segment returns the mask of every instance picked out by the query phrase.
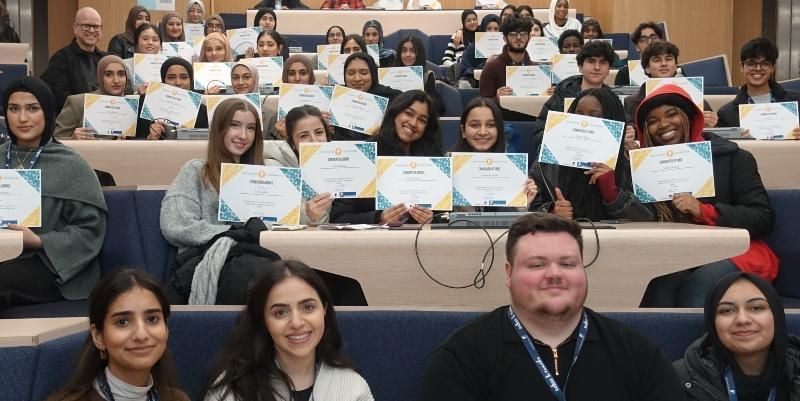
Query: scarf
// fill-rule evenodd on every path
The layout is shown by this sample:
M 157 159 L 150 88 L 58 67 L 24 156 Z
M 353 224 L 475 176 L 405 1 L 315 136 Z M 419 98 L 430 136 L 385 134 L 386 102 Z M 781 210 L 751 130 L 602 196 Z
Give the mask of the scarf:
M 128 14 L 125 26 L 126 29 L 123 35 L 126 39 L 135 44 L 134 38 L 136 29 L 136 22 L 138 15 L 142 12 L 146 12 L 148 16 L 148 20 L 150 17 L 150 13 L 145 7 L 137 5 L 131 8 Z
M 307 57 L 300 54 L 296 54 L 290 56 L 284 63 L 284 67 L 282 77 L 282 82 L 288 82 L 288 70 L 291 65 L 295 63 L 301 63 L 305 66 L 309 73 L 309 84 L 315 84 L 315 76 L 313 67 L 311 62 Z
M 238 62 L 232 65 L 231 72 L 238 66 L 242 66 L 248 69 L 252 75 L 254 79 L 254 87 L 248 93 L 254 93 L 259 92 L 260 85 L 259 84 L 259 76 L 258 69 L 253 66 L 247 59 L 243 59 Z
M 127 66 L 123 60 L 117 56 L 113 55 L 105 55 L 98 63 L 97 70 L 98 90 L 94 92 L 101 95 L 110 95 L 105 89 L 103 83 L 103 78 L 105 71 L 110 64 L 118 64 L 122 65 L 126 72 L 126 81 L 125 88 L 123 95 L 132 93 L 130 82 L 127 82 L 127 76 L 131 75 Z
M 275 25 L 273 29 L 273 30 L 277 30 L 277 23 L 278 19 L 273 9 L 267 8 L 262 8 L 260 9 L 259 9 L 254 18 L 253 26 L 255 27 L 259 27 L 260 25 L 260 20 L 264 15 L 268 13 L 272 15 L 272 16 L 275 21 Z
M 477 18 L 477 15 L 474 10 L 464 10 L 461 15 L 462 27 L 462 41 L 465 47 L 474 42 L 475 38 L 475 31 L 471 31 L 466 28 L 465 24 L 466 18 L 470 15 L 475 15 Z
M 180 37 L 176 39 L 170 38 L 167 34 L 167 24 L 169 20 L 173 18 L 177 18 L 181 20 L 181 23 L 183 23 L 183 19 L 175 12 L 167 12 L 162 19 L 161 23 L 159 26 L 162 42 L 180 42 L 185 41 L 185 32 L 182 28 Z
M 185 60 L 179 57 L 173 57 L 168 59 L 162 64 L 160 72 L 162 83 L 164 82 L 168 70 L 171 66 L 175 65 L 179 65 L 184 67 L 188 73 L 190 78 L 190 87 L 193 88 L 194 81 L 194 77 L 192 64 Z
M 381 23 L 377 20 L 368 20 L 364 25 L 362 29 L 362 38 L 366 30 L 371 27 L 376 29 L 378 31 L 379 39 L 378 45 L 379 47 L 379 59 L 384 59 L 395 56 L 395 51 L 391 49 L 384 47 L 384 41 L 383 43 L 384 36 L 382 27 Z

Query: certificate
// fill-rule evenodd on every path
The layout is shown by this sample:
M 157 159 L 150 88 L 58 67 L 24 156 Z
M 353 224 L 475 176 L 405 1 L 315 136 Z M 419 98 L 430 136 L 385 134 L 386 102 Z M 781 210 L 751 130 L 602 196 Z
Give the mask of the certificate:
M 173 126 L 178 126 L 186 128 L 194 128 L 203 96 L 197 93 L 157 82 L 149 84 L 146 94 L 140 117 L 149 121 L 162 120 L 166 120 Z
M 576 58 L 576 54 L 558 54 L 553 56 L 552 63 L 552 73 L 551 75 L 553 84 L 557 84 L 569 77 L 576 75 L 580 75 L 580 73 Z
M 410 206 L 416 205 L 433 210 L 452 210 L 452 170 L 451 157 L 398 157 L 378 156 L 377 161 L 377 187 L 376 210 L 383 210 L 400 203 Z
M 332 125 L 358 132 L 370 135 L 374 135 L 379 129 L 388 104 L 387 98 L 371 94 L 342 86 L 336 85 L 334 88 L 330 104 L 329 105 L 330 121 Z
M 283 67 L 283 57 L 259 57 L 257 58 L 251 58 L 247 59 L 248 63 L 257 68 L 259 76 L 259 85 L 263 88 L 271 89 L 279 85 L 282 79 Z
M 380 49 L 378 44 L 374 44 L 370 45 L 367 45 L 367 54 L 371 56 L 374 60 L 376 64 L 376 65 L 380 66 L 380 62 L 379 55 Z
M 376 142 L 336 141 L 321 143 L 300 143 L 299 160 L 303 182 L 303 198 L 308 199 L 325 192 L 331 193 L 335 198 L 374 198 L 376 194 Z
M 317 45 L 317 58 L 318 64 L 317 68 L 320 70 L 327 70 L 328 66 L 327 62 L 332 54 L 336 54 L 336 55 L 340 54 L 341 48 L 341 44 L 327 44 L 325 45 Z
M 244 222 L 253 217 L 257 217 L 266 222 L 293 225 L 299 224 L 301 201 L 301 176 L 300 169 L 270 166 L 222 163 L 221 168 L 220 193 L 218 215 L 218 221 L 237 222 Z
M 628 60 L 629 78 L 629 84 L 632 86 L 640 86 L 644 84 L 649 78 L 646 74 L 640 60 Z
M 475 32 L 475 58 L 481 58 L 486 59 L 498 54 L 502 53 L 502 50 L 505 45 L 505 41 L 503 39 L 503 34 L 500 32 Z
M 564 112 L 567 112 L 576 98 L 574 97 L 565 97 L 564 100 L 564 109 L 563 107 Z
M 539 158 L 539 162 L 586 169 L 592 168 L 592 163 L 602 163 L 612 168 L 616 167 L 620 146 L 624 131 L 624 123 L 622 122 L 581 115 L 551 111 L 547 116 Z
M 195 38 L 201 38 L 202 41 L 205 37 L 205 28 L 204 24 L 196 23 L 184 23 L 183 25 L 185 36 L 186 42 L 190 43 L 194 43 Z
M 257 38 L 261 31 L 260 27 L 252 27 L 250 28 L 231 29 L 226 31 L 230 45 L 231 50 L 234 56 L 246 55 L 246 52 L 248 48 L 257 49 Z
M 262 131 L 265 131 L 261 104 L 262 104 L 260 96 L 258 93 L 250 93 L 248 94 L 216 95 L 203 95 L 207 109 L 209 127 L 213 126 L 212 124 L 214 115 L 218 106 L 225 100 L 230 99 L 239 99 L 247 101 L 254 106 L 258 113 L 258 119 L 261 124 Z
M 191 44 L 194 50 L 194 56 L 199 60 L 200 55 L 202 52 L 202 48 L 204 40 L 204 37 L 200 37 L 198 38 L 194 38 L 193 41 L 186 41 Z
M 705 141 L 630 150 L 630 160 L 634 193 L 641 202 L 646 203 L 671 200 L 673 195 L 681 193 L 691 193 L 695 198 L 714 197 L 715 191 L 711 147 L 710 142 Z
M 404 91 L 412 90 L 416 89 L 420 90 L 424 89 L 423 76 L 423 66 L 405 66 L 403 67 L 399 67 L 379 68 L 378 74 L 379 76 L 379 83 L 397 90 Z
M 453 206 L 494 206 L 527 207 L 527 197 L 525 186 L 528 179 L 528 155 L 523 153 L 510 153 L 506 154 L 482 152 L 476 153 L 464 153 L 455 152 L 451 153 L 453 168 Z
M 741 128 L 749 130 L 750 136 L 757 139 L 795 139 L 791 132 L 800 126 L 798 123 L 798 101 L 789 102 L 758 104 L 739 104 L 739 119 Z
M 317 107 L 321 111 L 328 111 L 334 87 L 330 86 L 305 85 L 299 84 L 281 84 L 279 92 L 278 109 L 278 119 L 283 119 L 291 109 L 305 105 Z
M 506 86 L 511 87 L 514 96 L 530 96 L 545 95 L 551 84 L 551 69 L 549 65 L 537 65 L 533 66 L 506 66 Z
M 161 73 L 160 75 L 161 65 L 169 58 L 165 55 L 161 54 L 142 54 L 136 53 L 133 58 L 134 62 L 133 66 L 134 74 L 134 85 L 139 85 L 151 82 L 161 82 Z
M 231 71 L 234 63 L 224 62 L 199 62 L 193 64 L 194 74 L 194 89 L 201 90 L 205 90 L 210 86 L 215 85 L 224 88 L 231 86 Z
M 84 116 L 82 126 L 98 134 L 131 137 L 135 136 L 138 117 L 138 110 L 139 100 L 138 96 L 134 97 L 126 97 L 99 95 L 88 93 L 84 97 Z
M 41 169 L 0 169 L 0 227 L 5 227 L 11 224 L 17 224 L 27 227 L 41 227 Z
M 539 37 L 530 37 L 530 39 L 526 49 L 530 58 L 534 62 L 550 62 L 553 56 L 560 53 L 557 42 L 557 38 Z
M 344 66 L 345 62 L 349 55 L 350 54 L 329 54 L 327 61 L 328 70 L 328 83 L 332 85 L 345 85 L 344 74 Z
M 191 63 L 194 55 L 195 57 L 194 47 L 190 43 L 186 42 L 169 42 L 165 43 L 162 43 L 162 47 L 161 54 L 165 55 L 170 58 L 175 57 L 179 57 Z
M 660 87 L 667 84 L 673 84 L 678 86 L 688 93 L 694 103 L 702 110 L 704 109 L 704 100 L 703 96 L 704 90 L 704 77 L 677 77 L 675 78 L 651 78 L 646 81 L 646 94 L 648 94 Z

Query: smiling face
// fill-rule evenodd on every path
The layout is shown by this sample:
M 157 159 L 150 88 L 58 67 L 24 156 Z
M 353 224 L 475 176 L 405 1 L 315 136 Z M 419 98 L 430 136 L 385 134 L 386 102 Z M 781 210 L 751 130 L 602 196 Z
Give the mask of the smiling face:
M 292 142 L 293 148 L 298 150 L 300 147 L 300 143 L 328 142 L 327 133 L 323 124 L 319 117 L 315 116 L 307 116 L 295 122 L 294 131 L 289 134 Z
M 741 279 L 734 282 L 721 298 L 716 310 L 715 327 L 721 343 L 738 358 L 768 353 L 770 345 L 774 337 L 774 317 L 764 294 L 751 282 L 745 279 Z
M 276 21 L 272 14 L 268 13 L 266 13 L 259 19 L 259 24 L 262 28 L 264 30 L 270 32 L 268 31 L 273 31 L 275 29 Z
M 245 110 L 237 110 L 234 114 L 232 119 L 224 134 L 223 140 L 223 144 L 226 150 L 232 155 L 234 160 L 238 163 L 242 155 L 248 151 L 253 144 L 256 132 L 257 124 L 257 117 L 249 111 Z
M 362 52 L 366 49 L 362 49 L 356 40 L 352 39 L 350 39 L 345 43 L 342 54 L 348 54 L 358 52 Z
M 272 287 L 267 300 L 264 312 L 265 325 L 273 341 L 278 362 L 285 366 L 288 361 L 303 361 L 314 357 L 317 346 L 321 340 L 325 330 L 325 307 L 313 287 L 301 279 L 295 276 L 290 276 Z
M 464 26 L 467 30 L 471 31 L 475 31 L 478 29 L 479 25 L 479 21 L 477 15 L 473 14 L 468 14 L 464 21 Z
M 554 17 L 556 21 L 566 21 L 569 8 L 569 2 L 566 0 L 560 0 L 556 3 L 554 13 Z
M 123 96 L 127 81 L 127 73 L 123 65 L 118 63 L 110 63 L 108 65 L 103 73 L 102 82 L 103 89 L 110 95 L 115 96 Z
M 80 47 L 86 49 L 92 49 L 97 45 L 102 33 L 102 23 L 101 16 L 94 9 L 88 8 L 83 8 L 77 14 L 73 26 L 73 31 L 77 42 Z M 88 30 L 84 30 L 84 28 L 88 28 Z
M 416 63 L 417 51 L 416 49 L 411 41 L 407 41 L 403 43 L 401 48 L 400 57 L 401 61 L 404 66 L 412 66 Z
M 139 36 L 138 41 L 136 46 L 137 52 L 145 54 L 158 54 L 161 50 L 161 42 L 158 33 L 152 28 L 148 28 L 141 32 Z
M 203 12 L 200 6 L 196 3 L 189 8 L 187 15 L 187 23 L 203 23 Z
M 134 377 L 147 377 L 151 369 L 162 357 L 166 349 L 168 331 L 161 306 L 155 295 L 150 291 L 138 286 L 120 295 L 111 303 L 103 323 L 103 330 L 99 331 L 94 325 L 91 329 L 92 338 L 96 348 L 106 350 L 108 354 L 108 367 L 113 375 L 134 386 L 142 386 L 146 384 L 138 382 Z
M 429 110 L 427 104 L 419 101 L 416 101 L 407 108 L 399 113 L 394 120 L 395 126 L 395 130 L 400 141 L 406 145 L 410 145 L 422 138 L 427 127 Z
M 475 151 L 482 152 L 490 151 L 496 144 L 498 136 L 497 126 L 491 108 L 484 106 L 479 106 L 470 110 L 468 114 L 464 125 L 461 126 L 462 136 L 465 140 Z
M 599 33 L 594 25 L 590 25 L 586 27 L 585 26 L 583 33 L 584 40 L 585 39 L 597 39 L 599 35 Z
M 347 87 L 366 92 L 372 87 L 372 78 L 368 63 L 361 59 L 355 59 L 348 64 L 345 73 L 345 82 Z
M 212 40 L 207 40 L 203 49 L 205 53 L 205 59 L 209 62 L 224 62 L 226 59 L 226 49 L 225 44 L 218 40 Z
M 598 88 L 602 86 L 609 73 L 610 69 L 609 61 L 602 57 L 588 57 L 583 62 L 579 69 L 583 77 L 584 82 L 589 86 Z
M 261 37 L 258 41 L 257 45 L 258 49 L 258 53 L 260 57 L 276 57 L 280 54 L 282 50 L 282 46 L 279 46 L 275 40 L 270 35 L 266 34 Z
M 256 91 L 255 88 L 256 85 L 255 78 L 249 68 L 243 65 L 238 65 L 231 71 L 231 81 L 233 89 L 236 94 L 252 93 Z
M 671 105 L 662 105 L 655 108 L 649 112 L 645 120 L 645 124 L 649 135 L 654 145 L 659 146 L 683 143 L 687 137 L 688 124 L 685 120 L 685 115 L 678 107 Z
M 185 67 L 181 65 L 171 65 L 167 70 L 165 76 L 164 83 L 168 85 L 174 86 L 186 90 L 191 90 L 191 79 L 189 74 Z
M 665 54 L 658 55 L 651 57 L 645 70 L 652 78 L 671 78 L 675 76 L 677 68 L 677 63 L 675 58 L 673 55 L 665 53 Z
M 287 73 L 288 83 L 295 84 L 310 84 L 310 73 L 307 67 L 303 63 L 299 62 L 295 62 L 288 66 Z
M 166 33 L 169 39 L 174 40 L 178 40 L 183 33 L 183 23 L 179 17 L 173 17 L 168 20 L 167 24 Z
M 28 92 L 15 92 L 9 97 L 6 115 L 8 127 L 14 134 L 17 140 L 17 145 L 22 147 L 33 148 L 39 146 L 40 141 L 45 128 L 45 116 L 41 105 L 36 97 L 32 94 Z
M 364 30 L 363 37 L 365 44 L 369 45 L 374 44 L 379 44 L 380 38 L 379 32 L 378 32 L 377 28 L 373 27 L 369 27 Z
M 760 88 L 768 85 L 774 71 L 774 63 L 765 59 L 764 57 L 757 57 L 757 58 L 745 60 L 742 64 L 741 69 L 745 77 L 748 86 L 753 87 Z

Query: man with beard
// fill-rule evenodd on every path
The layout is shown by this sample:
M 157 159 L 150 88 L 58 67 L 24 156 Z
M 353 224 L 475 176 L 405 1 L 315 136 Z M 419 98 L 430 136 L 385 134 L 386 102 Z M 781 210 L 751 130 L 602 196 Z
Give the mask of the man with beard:
M 667 357 L 649 340 L 622 324 L 602 316 L 584 306 L 588 285 L 582 257 L 583 247 L 580 227 L 573 221 L 550 214 L 529 214 L 516 221 L 509 230 L 506 246 L 506 286 L 510 289 L 511 305 L 500 307 L 468 324 L 453 334 L 431 356 L 421 387 L 420 401 L 537 400 L 577 401 L 582 400 L 684 400 L 683 391 Z
M 512 89 L 506 85 L 506 66 L 524 66 L 533 64 L 526 50 L 529 41 L 532 24 L 530 20 L 512 16 L 505 19 L 502 23 L 500 29 L 506 44 L 503 49 L 502 53 L 488 60 L 481 73 L 479 84 L 480 97 L 495 99 L 499 105 L 499 96 L 513 95 Z M 503 116 L 508 118 L 508 110 L 504 110 Z

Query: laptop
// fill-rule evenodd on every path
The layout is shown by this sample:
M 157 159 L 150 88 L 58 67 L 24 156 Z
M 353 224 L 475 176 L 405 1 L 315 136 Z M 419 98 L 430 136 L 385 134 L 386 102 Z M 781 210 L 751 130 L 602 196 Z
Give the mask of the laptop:
M 25 43 L 0 43 L 0 64 L 27 64 L 27 55 L 29 47 L 29 44 Z
M 208 140 L 209 134 L 209 128 L 196 128 L 190 129 L 180 128 L 177 132 L 177 137 L 174 139 L 181 140 Z

